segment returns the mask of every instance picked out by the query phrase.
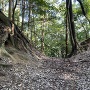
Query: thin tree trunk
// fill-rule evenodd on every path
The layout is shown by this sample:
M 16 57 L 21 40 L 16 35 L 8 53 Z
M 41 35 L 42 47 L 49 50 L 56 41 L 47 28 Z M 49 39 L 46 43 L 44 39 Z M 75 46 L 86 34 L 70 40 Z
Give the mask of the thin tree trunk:
M 12 16 L 12 20 L 14 23 L 15 19 L 15 10 L 17 6 L 17 0 L 16 1 L 14 6 L 14 0 L 13 3 L 13 10 L 12 13 L 13 11 Z
M 44 16 L 42 24 L 42 28 L 41 37 L 41 52 L 44 53 L 44 35 L 45 23 L 45 14 Z
M 36 49 L 36 33 L 35 35 L 36 31 L 35 24 L 35 19 L 33 14 L 33 25 L 34 37 L 34 46 Z
M 31 43 L 33 43 L 32 38 L 33 35 L 32 34 L 33 31 L 31 30 L 33 29 L 32 26 L 33 28 L 32 23 L 32 14 L 33 16 L 32 11 L 32 5 L 30 1 L 29 3 L 29 8 L 28 21 L 28 31 L 30 31 L 30 39 Z
M 29 1 L 28 0 L 29 6 L 28 4 L 29 10 L 28 14 L 29 12 L 28 17 L 28 31 L 30 31 L 30 26 L 31 18 L 30 13 L 31 15 L 31 5 Z
M 30 38 L 31 46 L 34 45 L 32 46 L 36 45 L 33 43 L 33 39 L 34 35 L 33 34 L 35 29 L 34 25 L 35 27 L 34 23 L 34 19 L 33 8 L 32 3 L 33 2 L 29 1 L 28 0 L 29 6 L 28 5 L 29 9 L 28 20 L 28 31 L 30 31 Z
M 42 33 L 41 44 L 41 51 L 43 54 L 44 50 L 44 30 L 42 28 Z
M 68 51 L 68 11 L 66 11 L 66 53 L 65 57 L 67 57 Z
M 9 0 L 9 11 L 8 16 L 11 21 L 12 19 L 12 0 Z
M 25 0 L 22 0 L 22 20 L 21 31 L 25 30 L 24 29 L 24 20 L 25 8 Z

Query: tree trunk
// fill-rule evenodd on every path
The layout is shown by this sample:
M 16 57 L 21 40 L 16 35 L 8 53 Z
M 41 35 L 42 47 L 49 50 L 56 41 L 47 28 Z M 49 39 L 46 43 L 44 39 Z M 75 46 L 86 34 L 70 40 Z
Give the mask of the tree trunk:
M 9 0 L 9 11 L 8 16 L 11 21 L 12 19 L 12 0 Z
M 34 38 L 34 47 L 36 47 L 36 33 L 35 35 L 36 31 L 35 24 L 35 18 L 33 14 L 33 28 L 34 36 L 33 34 Z
M 66 11 L 66 42 L 65 40 L 66 44 L 66 53 L 65 57 L 67 57 L 68 53 L 68 11 Z
M 24 29 L 24 20 L 25 8 L 25 0 L 22 0 L 22 19 L 21 30 L 22 32 Z
M 33 43 L 32 38 L 32 16 L 31 18 L 32 12 L 32 8 L 31 3 L 32 2 L 28 1 L 29 5 L 29 9 L 28 20 L 28 31 L 30 31 L 30 39 L 31 45 Z
M 45 31 L 44 33 L 45 25 L 45 16 L 44 14 L 42 25 L 41 38 L 41 52 L 44 53 L 44 35 Z
M 13 9 L 12 13 L 13 11 L 12 16 L 12 20 L 14 23 L 15 19 L 14 21 L 15 17 L 15 11 L 17 4 L 17 0 L 16 1 L 14 6 L 14 0 L 13 3 Z
M 76 54 L 77 50 L 77 45 L 75 31 L 74 20 L 73 16 L 72 7 L 72 1 L 70 0 L 66 0 L 66 8 L 68 12 L 68 17 L 69 25 L 70 37 L 72 49 L 70 54 L 69 55 L 70 58 L 73 54 Z

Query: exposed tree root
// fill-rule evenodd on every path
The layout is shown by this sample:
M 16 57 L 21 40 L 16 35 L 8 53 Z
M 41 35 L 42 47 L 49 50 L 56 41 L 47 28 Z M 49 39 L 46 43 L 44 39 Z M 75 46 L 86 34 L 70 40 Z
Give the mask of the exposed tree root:
M 0 50 L 0 56 L 4 56 L 2 55 L 9 57 L 13 60 L 15 60 L 15 58 L 4 49 L 6 48 L 1 47 Z

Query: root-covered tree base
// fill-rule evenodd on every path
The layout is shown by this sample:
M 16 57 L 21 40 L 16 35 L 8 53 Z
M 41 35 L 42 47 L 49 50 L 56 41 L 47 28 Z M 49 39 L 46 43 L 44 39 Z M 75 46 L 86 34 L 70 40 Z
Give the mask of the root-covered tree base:
M 30 41 L 27 39 L 18 27 L 19 26 L 15 25 L 12 21 L 10 21 L 8 17 L 6 17 L 0 10 L 0 47 L 3 47 L 3 50 L 5 50 L 5 47 L 10 47 L 10 46 L 15 48 L 21 51 L 27 52 L 28 53 L 32 55 L 35 59 L 39 59 L 39 58 L 34 52 L 31 47 Z

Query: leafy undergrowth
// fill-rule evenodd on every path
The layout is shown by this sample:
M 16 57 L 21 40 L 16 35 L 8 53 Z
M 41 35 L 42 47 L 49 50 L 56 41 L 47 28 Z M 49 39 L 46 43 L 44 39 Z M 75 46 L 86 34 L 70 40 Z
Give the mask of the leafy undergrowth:
M 20 51 L 12 47 L 8 47 L 7 49 L 6 47 L 7 54 L 6 52 L 2 52 L 0 56 L 0 90 L 90 90 L 90 52 L 88 51 L 68 59 L 62 59 L 52 58 L 44 57 L 43 59 L 39 59 L 39 60 L 35 58 L 31 55 L 22 51 Z

